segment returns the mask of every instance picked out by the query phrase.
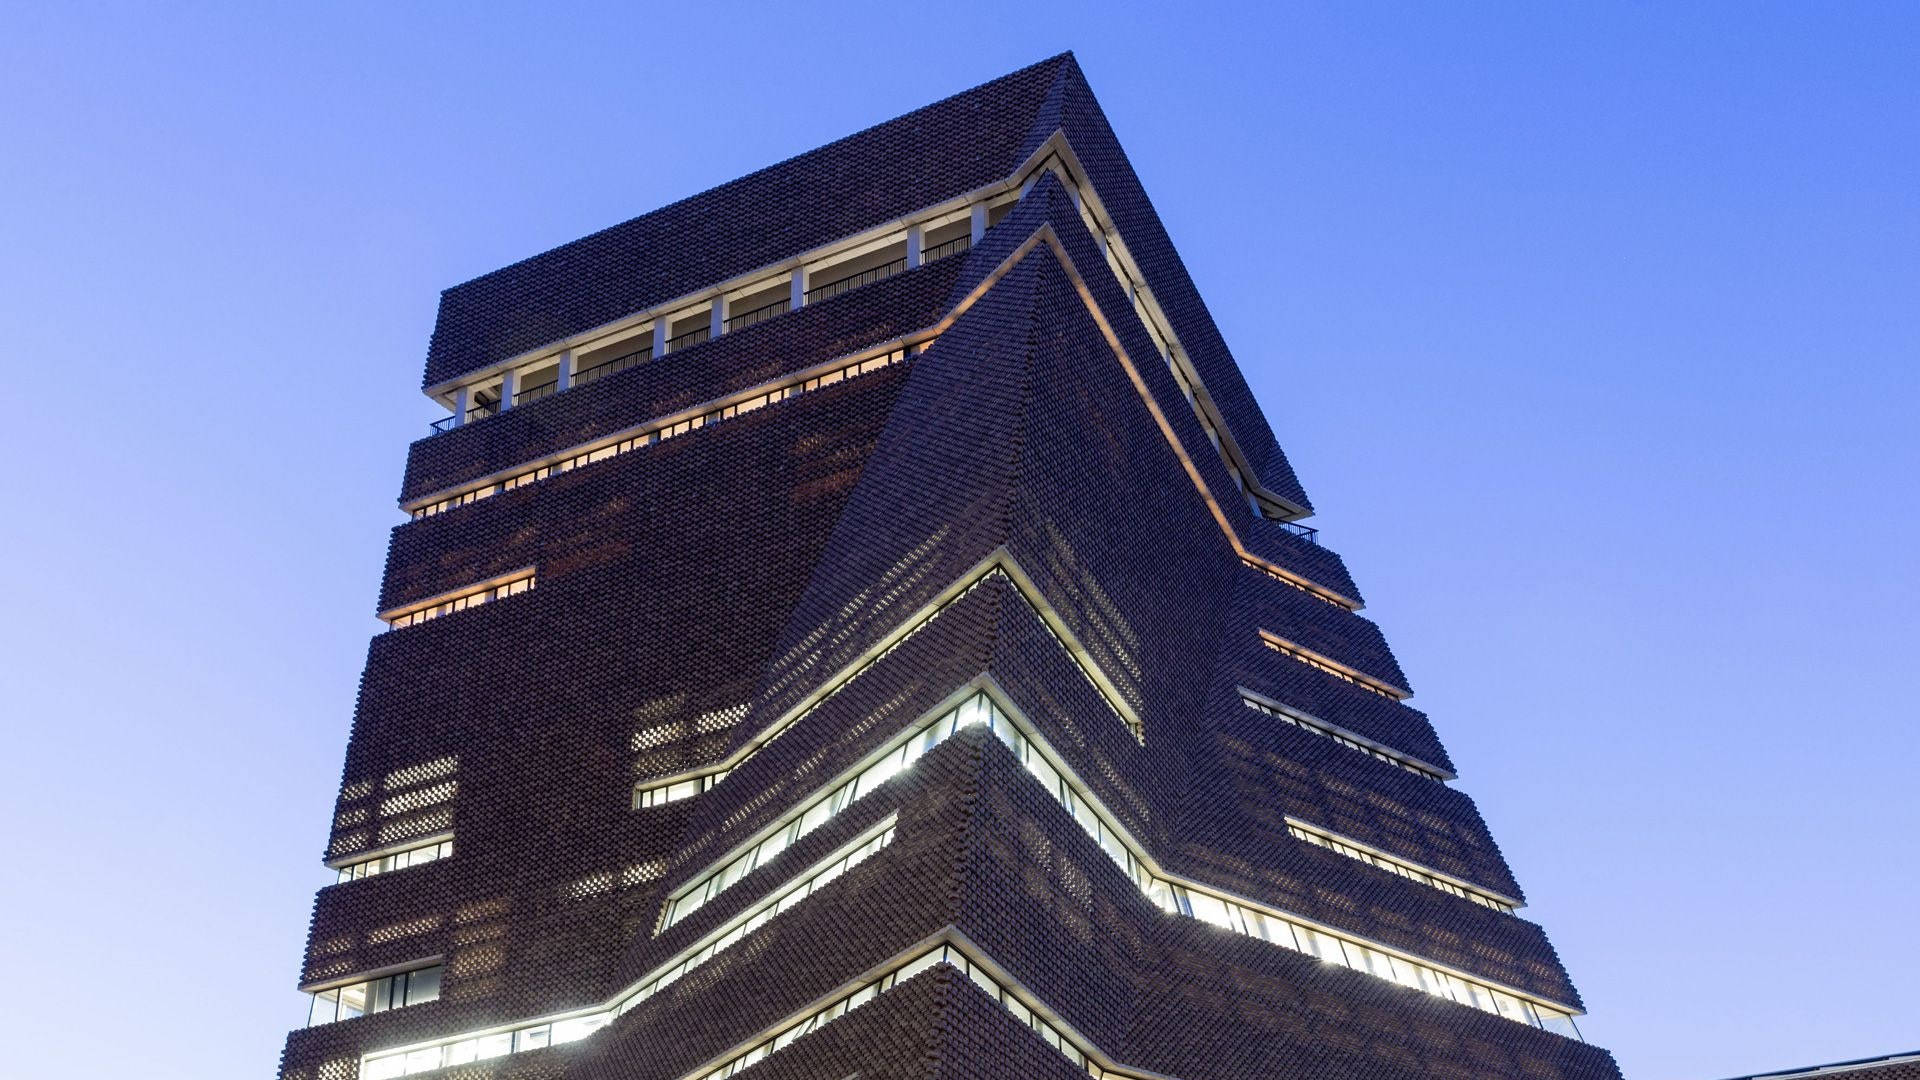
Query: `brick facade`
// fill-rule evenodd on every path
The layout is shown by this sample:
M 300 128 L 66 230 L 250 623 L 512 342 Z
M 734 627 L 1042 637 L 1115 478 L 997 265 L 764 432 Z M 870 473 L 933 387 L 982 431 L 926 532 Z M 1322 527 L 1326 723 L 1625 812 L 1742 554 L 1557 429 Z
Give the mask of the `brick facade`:
M 1517 900 L 1521 890 L 1470 798 L 1456 786 L 1246 706 L 1245 690 L 1369 744 L 1449 773 L 1453 765 L 1426 716 L 1390 695 L 1266 646 L 1263 631 L 1396 692 L 1411 687 L 1339 557 L 1254 515 L 1058 175 L 1045 171 L 973 249 L 414 444 L 401 498 L 414 500 L 925 330 L 939 335 L 902 362 L 395 528 L 378 605 L 387 611 L 531 567 L 537 588 L 376 637 L 369 648 L 327 858 L 336 861 L 450 833 L 453 857 L 321 890 L 301 976 L 312 989 L 411 965 L 442 964 L 438 1000 L 293 1031 L 282 1059 L 283 1080 L 355 1080 L 366 1055 L 608 1005 L 888 820 L 892 841 L 582 1040 L 437 1067 L 434 1076 L 679 1078 L 704 1075 L 863 984 L 877 996 L 743 1067 L 751 1077 L 986 1077 L 1112 1074 L 1180 1077 L 1618 1077 L 1605 1051 L 1532 1025 L 1163 909 L 1001 737 L 968 726 L 668 926 L 666 905 L 955 700 L 986 692 L 1157 873 L 1539 1002 L 1577 1010 L 1581 1002 L 1547 938 L 1533 922 L 1291 836 L 1289 818 L 1344 836 L 1390 858 Z M 1220 420 L 1265 489 L 1307 503 L 1071 57 L 1058 58 L 446 292 L 428 360 L 428 386 L 1011 175 L 1049 139 L 1064 136 L 1185 346 Z M 635 783 L 730 768 L 698 796 L 635 809 Z M 971 978 L 947 961 L 888 982 L 886 974 L 928 948 L 962 949 L 979 966 Z M 1241 551 L 1341 599 L 1337 604 L 1248 564 Z

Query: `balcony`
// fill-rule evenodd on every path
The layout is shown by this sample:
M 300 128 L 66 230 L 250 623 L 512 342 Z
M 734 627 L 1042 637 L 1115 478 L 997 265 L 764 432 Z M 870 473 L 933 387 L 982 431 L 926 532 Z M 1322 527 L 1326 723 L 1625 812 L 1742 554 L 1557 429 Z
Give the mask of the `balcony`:
M 612 375 L 661 356 L 778 317 L 804 305 L 835 297 L 937 260 L 968 251 L 987 228 L 1005 216 L 1017 198 L 1011 194 L 931 214 L 918 223 L 887 233 L 854 237 L 815 252 L 808 261 L 743 282 L 726 283 L 704 297 L 683 297 L 670 309 L 578 349 L 560 349 L 523 367 L 493 374 L 438 395 L 454 414 L 431 423 L 433 432 L 444 432 Z

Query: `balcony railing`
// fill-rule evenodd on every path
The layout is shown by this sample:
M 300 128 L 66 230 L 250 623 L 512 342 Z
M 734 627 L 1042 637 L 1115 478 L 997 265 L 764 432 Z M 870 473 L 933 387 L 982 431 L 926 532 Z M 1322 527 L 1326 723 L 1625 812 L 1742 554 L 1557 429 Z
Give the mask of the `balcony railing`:
M 470 423 L 493 416 L 499 411 L 497 403 L 477 404 L 469 408 L 464 422 Z M 432 429 L 437 432 L 449 431 L 457 425 L 457 418 L 453 416 L 448 416 L 435 421 L 431 425 Z
M 803 298 L 809 303 L 841 294 L 863 285 L 899 274 L 907 269 L 907 259 L 903 256 L 881 265 L 819 285 L 806 291 Z M 571 381 L 570 386 L 583 385 L 638 365 L 651 358 L 651 349 L 640 349 L 580 370 Z M 728 332 L 775 318 L 791 310 L 791 298 L 782 298 L 749 310 L 729 316 L 724 320 L 723 329 Z M 971 249 L 971 236 L 961 236 L 926 249 L 922 254 L 922 264 Z M 518 390 L 513 397 L 513 406 L 524 405 L 559 392 L 558 377 L 552 380 Z M 707 341 L 713 336 L 710 324 L 666 339 L 669 352 Z M 463 422 L 469 423 L 495 415 L 500 410 L 497 403 L 471 406 Z M 456 417 L 450 416 L 431 422 L 433 432 L 448 432 L 461 423 Z
M 1282 528 L 1296 536 L 1301 538 L 1312 544 L 1318 545 L 1318 529 L 1290 521 L 1276 521 Z
M 725 328 L 728 332 L 776 317 L 789 311 L 791 304 L 790 299 L 782 298 L 765 305 L 728 317 L 725 321 Z
M 865 284 L 880 280 L 902 272 L 906 269 L 906 260 L 904 256 L 862 272 L 847 276 L 807 290 L 804 298 L 809 303 L 839 295 Z
M 925 250 L 922 257 L 924 263 L 930 263 L 945 256 L 970 250 L 972 240 L 970 235 L 964 235 L 934 246 Z
M 669 351 L 676 350 L 707 341 L 711 336 L 711 326 L 702 326 L 695 329 L 679 335 L 668 338 L 667 345 Z
M 514 396 L 514 405 L 517 407 L 554 394 L 558 388 L 557 375 L 554 380 L 531 386 L 518 390 Z
M 577 386 L 592 382 L 643 363 L 651 357 L 650 347 L 624 354 L 583 369 L 576 373 L 573 379 L 573 385 Z

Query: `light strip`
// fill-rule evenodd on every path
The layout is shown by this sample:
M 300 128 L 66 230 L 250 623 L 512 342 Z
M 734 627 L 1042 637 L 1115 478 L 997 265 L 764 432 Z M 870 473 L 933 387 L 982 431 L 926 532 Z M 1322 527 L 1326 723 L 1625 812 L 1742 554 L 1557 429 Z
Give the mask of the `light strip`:
M 806 898 L 892 842 L 895 817 L 891 817 L 809 868 L 765 900 L 726 923 L 619 995 L 607 1006 L 552 1015 L 527 1022 L 364 1055 L 359 1075 L 364 1080 L 381 1080 L 576 1041 L 594 1033 Z
M 1117 230 L 1101 223 L 1096 209 L 1105 207 L 1062 130 L 1057 130 L 1007 179 L 942 205 L 955 208 L 990 201 L 1017 186 L 1023 193 L 1040 174 L 1053 171 L 1073 196 L 1083 222 L 1103 245 L 1107 266 L 1134 301 L 1134 310 L 1150 333 L 1231 476 L 1257 510 L 1263 500 L 1279 504 L 1293 516 L 1305 516 L 1305 510 L 1258 485 L 1196 370 Z M 1036 239 L 1044 237 L 1075 281 L 1085 303 L 1116 355 L 1242 560 L 1338 606 L 1357 611 L 1362 604 L 1254 554 L 1239 540 L 1134 367 L 1131 358 L 1086 286 L 1084 277 L 1049 225 L 1043 227 L 938 322 L 939 330 L 951 325 L 986 289 L 1032 249 Z M 431 501 L 441 510 L 503 491 L 497 479 L 482 487 Z M 531 354 L 496 366 L 488 371 L 523 367 L 540 360 L 540 355 Z M 889 224 L 863 234 L 883 247 L 895 226 Z M 618 331 L 612 326 L 580 335 L 578 340 L 610 336 Z M 938 207 L 900 218 L 900 225 L 938 213 Z M 772 272 L 772 266 L 740 277 L 741 282 L 756 281 Z M 472 379 L 469 374 L 429 391 L 429 396 Z M 628 318 L 619 324 L 638 326 L 646 319 Z M 780 265 L 789 267 L 808 261 L 806 256 Z M 402 506 L 421 517 L 413 503 Z M 712 289 L 687 297 L 710 296 Z
M 1036 733 L 1032 724 L 994 698 L 987 703 L 994 733 L 1151 900 L 1164 911 L 1187 916 L 1507 1018 L 1578 1038 L 1571 1010 L 1522 992 L 1305 918 L 1166 873 L 1145 856 L 1143 848 L 1115 824 L 1114 819 Z
M 1354 609 L 1334 599 L 1326 593 L 1315 589 L 1309 588 L 1298 579 L 1278 572 L 1268 564 L 1243 558 L 1243 563 L 1269 579 L 1286 585 L 1319 601 L 1347 612 Z
M 715 776 L 715 784 L 786 731 L 930 623 L 942 611 L 997 575 L 1010 581 L 1059 643 L 1078 663 L 1084 675 L 1137 740 L 1145 742 L 1138 719 L 1115 687 L 1051 607 L 1042 600 L 1037 586 L 1003 547 L 993 552 L 862 654 L 818 686 L 812 693 L 744 745 L 719 762 L 661 780 L 636 785 L 634 807 L 641 807 L 641 790 L 707 775 Z
M 1569 1012 L 1332 930 L 1225 894 L 1171 879 L 1138 853 L 1140 849 L 1016 712 L 1003 709 L 984 687 L 995 686 L 984 677 L 968 687 L 961 703 L 938 710 L 935 721 L 915 728 L 860 769 L 853 779 L 876 776 L 875 787 L 960 730 L 984 723 L 1159 908 L 1170 913 L 1191 917 L 1511 1019 L 1580 1038 Z M 896 817 L 890 817 L 764 901 L 731 920 L 605 1006 L 552 1015 L 532 1021 L 369 1054 L 362 1058 L 362 1078 L 380 1080 L 585 1038 L 754 930 L 891 841 Z M 716 1067 L 736 1071 L 781 1047 L 819 1024 L 838 1017 L 828 1008 L 805 1018 Z M 717 1073 L 711 1068 L 693 1074 L 704 1078 Z M 1087 1048 L 1076 1044 L 1076 1051 L 1087 1058 Z
M 502 575 L 476 586 L 467 586 L 424 601 L 383 612 L 379 617 L 389 623 L 390 631 L 408 628 L 433 619 L 531 590 L 536 584 L 534 569 L 528 568 Z
M 634 809 L 649 808 L 691 798 L 710 790 L 731 772 L 727 767 L 678 775 L 670 779 L 638 783 L 634 786 L 632 805 Z
M 678 889 L 667 902 L 655 934 L 663 933 L 762 865 L 767 864 L 803 838 L 891 779 L 959 730 L 972 725 L 991 722 L 990 707 L 983 695 L 977 693 L 940 714 L 935 720 L 895 740 L 860 765 L 843 773 L 821 793 L 787 814 L 748 843 L 718 861 L 718 865 Z
M 726 419 L 904 361 L 918 348 L 933 340 L 930 335 L 905 346 L 897 345 L 862 354 L 847 362 L 834 361 L 824 370 L 813 370 L 764 383 L 689 413 L 684 410 L 643 423 L 618 434 L 567 449 L 546 464 L 501 474 L 438 497 L 430 495 L 402 504 L 414 520 L 432 516 L 589 464 L 646 447 Z
M 1144 847 L 1127 833 L 1027 722 L 986 688 L 998 686 L 985 676 L 969 685 L 981 688 L 956 705 L 937 709 L 934 721 L 914 728 L 829 784 L 825 791 L 676 892 L 664 908 L 660 933 L 909 765 L 960 730 L 984 723 L 1155 905 L 1172 914 L 1185 915 L 1511 1019 L 1578 1037 L 1571 1020 L 1572 1010 L 1309 919 L 1167 874 L 1144 854 Z
M 1467 899 L 1496 911 L 1511 913 L 1519 906 L 1519 902 L 1441 872 L 1430 869 L 1316 826 L 1288 817 L 1288 832 L 1296 838 L 1453 895 Z
M 1269 648 L 1317 670 L 1385 698 L 1397 702 L 1411 696 L 1410 692 L 1289 641 L 1264 629 L 1258 635 Z
M 453 843 L 451 837 L 441 837 L 339 866 L 338 883 L 344 883 L 421 865 L 453 856 Z
M 1341 745 L 1426 778 L 1442 782 L 1455 778 L 1452 774 L 1410 757 L 1358 734 L 1279 704 L 1242 687 L 1239 691 L 1243 702 L 1247 707 L 1314 734 L 1326 737 Z
M 944 963 L 966 978 L 1062 1056 L 1094 1078 L 1157 1078 L 1157 1074 L 1119 1071 L 1103 1065 L 1106 1056 L 1094 1051 L 1086 1039 L 1050 1018 L 1058 1015 L 1022 988 L 1003 981 L 1002 966 L 971 955 L 979 950 L 954 942 L 939 945 L 846 992 L 833 994 L 824 1006 L 815 1007 L 776 1028 L 774 1032 L 715 1065 L 686 1074 L 685 1080 L 720 1080 L 731 1077 L 930 969 Z

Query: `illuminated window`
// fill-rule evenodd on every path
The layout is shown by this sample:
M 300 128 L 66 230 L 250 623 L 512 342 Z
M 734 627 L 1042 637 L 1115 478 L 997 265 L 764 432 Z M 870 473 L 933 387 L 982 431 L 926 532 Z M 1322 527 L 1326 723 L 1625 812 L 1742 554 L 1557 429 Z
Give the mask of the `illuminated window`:
M 632 434 L 583 447 L 554 462 L 521 471 L 479 487 L 443 497 L 410 510 L 412 519 L 432 516 L 590 464 L 641 449 L 739 415 L 905 361 L 912 351 L 902 348 L 863 357 L 816 375 L 763 385 L 749 394 L 698 414 L 669 422 L 657 421 Z
M 653 807 L 690 798 L 709 790 L 727 775 L 730 770 L 724 770 L 675 780 L 636 785 L 632 806 L 637 809 Z
M 765 899 L 708 934 L 699 942 L 620 994 L 608 1006 L 525 1022 L 507 1030 L 455 1037 L 424 1046 L 404 1047 L 366 1056 L 360 1074 L 366 1080 L 390 1080 L 395 1077 L 583 1039 L 666 988 L 701 965 L 815 893 L 892 842 L 894 819 L 890 819 L 826 857 Z
M 370 876 L 413 867 L 452 856 L 453 844 L 450 838 L 382 855 L 339 867 L 339 882 L 355 881 Z
M 1364 677 L 1345 671 L 1290 644 L 1263 632 L 1260 639 L 1269 648 L 1317 670 L 1365 690 L 1393 701 L 1399 701 L 1403 695 L 1392 691 Z
M 890 779 L 961 728 L 978 723 L 992 723 L 993 708 L 984 695 L 975 695 L 882 753 L 878 759 L 832 785 L 827 791 L 789 814 L 764 837 L 731 856 L 718 867 L 684 887 L 668 904 L 658 933 L 680 921 L 762 865 L 767 864 L 799 840 Z
M 431 966 L 313 992 L 308 1023 L 309 1027 L 433 1001 L 439 998 L 442 968 L 439 964 Z
M 1460 897 L 1468 899 L 1494 910 L 1511 913 L 1517 907 L 1513 902 L 1381 852 L 1359 846 L 1329 833 L 1289 821 L 1288 830 L 1296 838 Z
M 1358 737 L 1313 718 L 1291 712 L 1277 705 L 1257 699 L 1242 689 L 1242 702 L 1252 709 L 1314 734 L 1328 738 L 1340 745 L 1424 777 L 1444 782 L 1446 775 L 1385 748 L 1360 741 Z
M 529 591 L 535 586 L 535 574 L 529 570 L 523 574 L 502 582 L 450 595 L 387 617 L 391 630 L 410 627 L 438 617 Z

